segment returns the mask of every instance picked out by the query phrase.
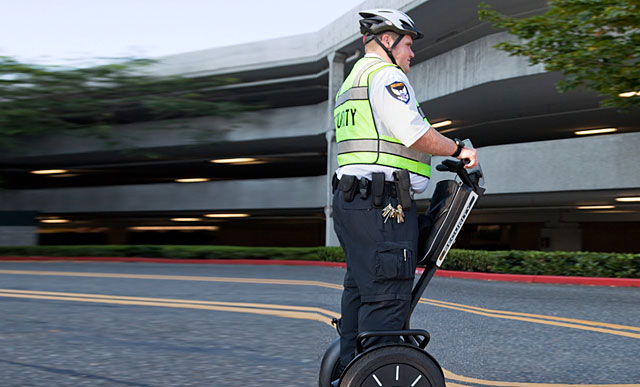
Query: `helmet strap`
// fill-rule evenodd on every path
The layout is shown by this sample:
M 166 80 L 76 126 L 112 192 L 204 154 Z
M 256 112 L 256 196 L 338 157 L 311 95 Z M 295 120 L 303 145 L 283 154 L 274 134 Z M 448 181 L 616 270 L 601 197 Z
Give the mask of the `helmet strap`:
M 403 39 L 404 35 L 400 35 L 394 42 L 392 46 L 388 48 L 379 40 L 377 36 L 373 35 L 373 39 L 378 43 L 378 45 L 382 47 L 391 60 L 394 65 L 397 65 L 396 61 L 392 53 L 392 51 L 400 42 Z

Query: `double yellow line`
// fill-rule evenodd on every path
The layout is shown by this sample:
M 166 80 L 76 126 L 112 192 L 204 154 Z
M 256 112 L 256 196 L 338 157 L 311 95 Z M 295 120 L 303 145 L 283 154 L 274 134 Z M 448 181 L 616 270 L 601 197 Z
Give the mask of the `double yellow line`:
M 223 302 L 156 298 L 136 297 L 92 294 L 21 290 L 5 289 L 0 289 L 0 297 L 36 299 L 69 301 L 138 306 L 147 306 L 194 309 L 256 314 L 317 321 L 331 325 L 330 320 L 334 317 L 340 317 L 337 313 L 322 308 L 301 306 L 294 306 L 271 304 L 239 303 Z
M 632 333 L 635 332 L 640 332 L 640 327 L 629 326 L 584 320 L 544 315 L 540 315 L 528 313 L 514 312 L 482 308 L 455 303 L 422 298 L 419 302 L 425 304 L 489 317 L 521 321 L 563 327 L 610 334 L 632 338 L 640 339 L 640 333 Z
M 102 278 L 144 279 L 157 280 L 201 281 L 208 282 L 245 283 L 256 284 L 289 285 L 316 286 L 335 289 L 342 290 L 344 286 L 320 281 L 268 279 L 252 278 L 221 277 L 201 276 L 167 275 L 132 274 L 110 273 L 80 272 L 35 271 L 29 270 L 0 270 L 0 274 L 29 275 L 64 276 L 79 277 Z
M 513 382 L 503 381 L 497 381 L 478 379 L 455 374 L 447 370 L 443 370 L 446 379 L 464 383 L 484 386 L 507 387 L 640 387 L 640 384 L 562 384 L 540 383 Z M 446 387 L 470 387 L 470 385 L 446 382 Z
M 640 328 L 631 326 L 551 316 L 527 313 L 514 312 L 483 308 L 448 302 L 422 298 L 419 303 L 490 317 L 528 322 L 609 334 L 637 339 L 640 339 Z M 0 270 L 0 274 L 35 275 L 82 277 L 101 278 L 117 278 L 163 280 L 198 281 L 213 282 L 282 285 L 313 286 L 342 290 L 342 285 L 319 281 L 248 278 L 196 276 L 168 275 L 134 274 L 78 272 L 35 271 L 25 270 Z M 326 316 L 337 317 L 335 313 L 325 310 L 319 314 L 317 310 L 313 313 Z M 330 324 L 330 318 L 324 317 L 323 323 Z M 288 307 L 275 305 L 276 309 L 282 309 Z M 244 307 L 257 304 L 245 304 Z

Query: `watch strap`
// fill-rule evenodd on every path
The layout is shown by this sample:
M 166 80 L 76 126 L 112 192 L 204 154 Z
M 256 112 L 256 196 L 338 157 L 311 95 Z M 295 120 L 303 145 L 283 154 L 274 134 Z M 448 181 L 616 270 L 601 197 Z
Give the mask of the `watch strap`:
M 457 158 L 460 154 L 463 148 L 464 148 L 464 145 L 458 138 L 454 139 L 456 146 L 457 144 L 457 148 L 456 150 L 451 156 L 451 157 L 455 157 Z

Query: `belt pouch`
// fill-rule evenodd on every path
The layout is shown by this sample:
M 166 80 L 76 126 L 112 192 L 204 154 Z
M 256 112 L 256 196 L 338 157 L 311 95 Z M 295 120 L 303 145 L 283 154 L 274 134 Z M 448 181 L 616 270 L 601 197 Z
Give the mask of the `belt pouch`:
M 405 169 L 401 170 L 397 170 L 393 172 L 398 199 L 403 208 L 410 208 L 411 204 L 410 183 L 410 179 L 408 170 Z
M 372 173 L 372 189 L 373 203 L 374 207 L 381 207 L 383 206 L 385 178 L 385 173 Z
M 357 183 L 358 179 L 352 175 L 343 175 L 340 181 L 339 186 L 343 194 L 344 200 L 347 202 L 351 202 L 354 198 L 357 188 Z
M 369 191 L 369 182 L 366 178 L 362 177 L 364 178 L 359 179 L 359 184 L 358 182 L 359 188 L 360 198 L 364 200 L 367 199 Z

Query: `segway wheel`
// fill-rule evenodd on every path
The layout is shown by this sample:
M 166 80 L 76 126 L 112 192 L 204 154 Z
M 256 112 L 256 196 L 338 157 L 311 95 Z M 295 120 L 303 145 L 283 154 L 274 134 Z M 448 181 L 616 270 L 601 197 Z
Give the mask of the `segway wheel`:
M 423 350 L 409 346 L 393 345 L 373 349 L 364 353 L 352 362 L 343 374 L 339 387 L 445 387 L 445 382 L 442 370 L 436 361 Z
M 340 376 L 340 338 L 337 338 L 326 350 L 321 363 L 319 378 L 319 387 L 331 387 L 331 382 L 339 378 Z

